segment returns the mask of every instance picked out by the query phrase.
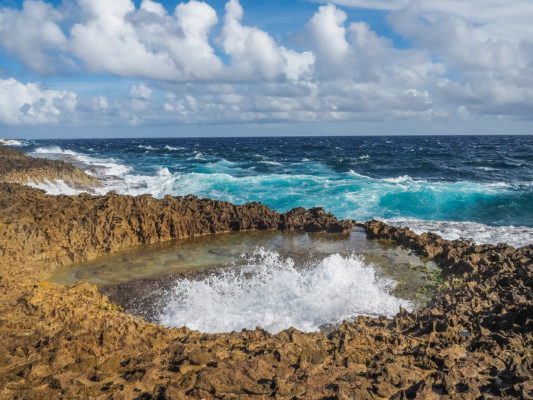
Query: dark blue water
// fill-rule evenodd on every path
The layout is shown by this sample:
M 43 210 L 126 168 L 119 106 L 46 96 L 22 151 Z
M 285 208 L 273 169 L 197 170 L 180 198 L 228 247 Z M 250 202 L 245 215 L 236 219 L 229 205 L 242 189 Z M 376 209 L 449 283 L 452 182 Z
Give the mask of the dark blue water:
M 528 230 L 514 231 L 488 228 L 518 226 L 533 228 L 533 136 L 411 136 L 407 137 L 334 137 L 155 139 L 53 140 L 26 141 L 23 149 L 31 154 L 54 158 L 66 158 L 107 181 L 105 189 L 131 194 L 150 193 L 155 196 L 192 194 L 240 203 L 259 200 L 280 212 L 298 206 L 323 206 L 340 217 L 367 220 L 374 217 L 403 222 L 414 227 L 429 226 L 425 221 L 440 221 L 440 232 L 453 230 L 457 236 L 468 229 L 473 237 L 481 229 L 486 241 L 493 242 L 514 236 L 518 244 L 521 240 L 533 240 L 533 234 Z

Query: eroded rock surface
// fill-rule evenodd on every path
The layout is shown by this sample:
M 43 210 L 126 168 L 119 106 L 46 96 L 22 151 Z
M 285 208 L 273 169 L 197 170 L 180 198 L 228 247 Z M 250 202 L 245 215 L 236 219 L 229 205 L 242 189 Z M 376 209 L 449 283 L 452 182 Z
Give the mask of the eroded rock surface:
M 0 242 L 2 257 L 0 264 L 0 399 L 47 399 L 255 399 L 470 399 L 533 398 L 533 247 L 477 246 L 465 241 L 447 241 L 433 234 L 417 235 L 406 229 L 397 229 L 376 221 L 364 224 L 369 237 L 393 241 L 437 261 L 445 275 L 441 291 L 427 308 L 411 314 L 402 309 L 394 319 L 360 317 L 328 333 L 304 333 L 291 329 L 272 335 L 262 330 L 210 335 L 183 329 L 167 329 L 123 313 L 92 285 L 82 282 L 67 288 L 39 281 L 51 268 L 71 260 L 86 259 L 131 245 L 235 229 L 273 229 L 342 230 L 354 222 L 340 222 L 318 209 L 296 210 L 280 215 L 258 203 L 241 206 L 193 197 L 154 199 L 148 196 L 48 196 L 40 191 L 13 184 L 0 184 Z
M 280 214 L 257 202 L 237 206 L 226 202 L 198 198 L 194 196 L 176 197 L 167 196 L 159 201 L 148 195 L 134 197 L 110 193 L 104 196 L 93 196 L 86 194 L 75 196 L 58 196 L 46 195 L 43 191 L 15 184 L 0 183 L 0 207 L 3 211 L 0 216 L 0 255 L 13 259 L 31 258 L 35 260 L 43 260 L 61 264 L 82 261 L 126 247 L 141 244 L 147 244 L 200 235 L 233 231 L 280 229 L 333 232 L 348 231 L 354 226 L 354 221 L 339 221 L 331 214 L 326 214 L 321 208 L 305 209 L 295 209 L 284 214 Z

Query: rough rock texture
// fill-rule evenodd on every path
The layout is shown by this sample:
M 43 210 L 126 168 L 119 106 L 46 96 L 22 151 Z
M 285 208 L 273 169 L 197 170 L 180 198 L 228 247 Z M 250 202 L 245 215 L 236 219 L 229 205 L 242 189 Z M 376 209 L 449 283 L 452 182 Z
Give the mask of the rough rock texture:
M 85 188 L 97 185 L 98 183 L 97 179 L 87 174 L 80 169 L 74 166 L 61 161 L 50 160 L 30 157 L 20 150 L 8 148 L 0 145 L 0 182 L 7 182 L 27 184 L 28 183 L 41 183 L 54 182 L 58 180 L 62 180 L 69 185 L 78 188 Z
M 58 196 L 46 195 L 43 191 L 16 184 L 0 183 L 0 241 L 0 255 L 7 258 L 18 259 L 30 257 L 35 260 L 51 261 L 55 264 L 62 264 L 85 260 L 129 246 L 154 243 L 193 236 L 232 231 L 278 229 L 336 232 L 349 230 L 354 226 L 354 221 L 339 221 L 331 214 L 326 214 L 320 207 L 307 210 L 301 208 L 280 214 L 257 202 L 236 206 L 226 202 L 198 198 L 194 196 L 178 197 L 167 196 L 161 200 L 145 195 L 135 197 L 119 195 L 113 192 L 103 196 L 93 196 L 86 194 L 75 196 Z
M 235 229 L 337 229 L 339 222 L 319 210 L 294 210 L 282 216 L 257 203 L 241 206 L 190 197 L 155 200 L 145 196 L 48 196 L 40 191 L 10 184 L 0 185 L 0 241 L 3 256 L 0 262 L 0 399 L 268 399 L 470 399 L 533 398 L 533 246 L 516 249 L 506 246 L 476 246 L 464 241 L 446 241 L 432 234 L 417 235 L 406 229 L 396 229 L 374 220 L 364 225 L 369 237 L 393 241 L 436 260 L 447 275 L 441 291 L 428 308 L 411 314 L 402 309 L 394 319 L 360 317 L 328 333 L 304 334 L 291 328 L 274 336 L 260 329 L 228 334 L 209 335 L 184 329 L 166 329 L 123 313 L 92 285 L 82 282 L 66 288 L 38 281 L 43 273 L 68 260 L 88 258 L 136 243 L 150 243 L 172 237 Z

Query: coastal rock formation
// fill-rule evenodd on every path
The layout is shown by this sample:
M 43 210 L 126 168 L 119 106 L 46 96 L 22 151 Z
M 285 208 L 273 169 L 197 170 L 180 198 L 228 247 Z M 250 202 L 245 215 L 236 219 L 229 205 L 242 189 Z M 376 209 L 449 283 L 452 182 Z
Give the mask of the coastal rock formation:
M 301 207 L 291 210 L 281 215 L 278 224 L 278 229 L 283 230 L 299 230 L 309 232 L 348 233 L 355 225 L 355 221 L 346 220 L 338 221 L 330 211 L 327 215 L 323 209 L 324 208 L 316 207 L 307 210 Z
M 43 191 L 15 184 L 0 183 L 0 206 L 3 211 L 0 215 L 0 255 L 12 259 L 31 258 L 35 260 L 53 261 L 54 265 L 87 260 L 98 255 L 109 253 L 125 247 L 160 242 L 194 236 L 233 231 L 277 229 L 335 232 L 347 231 L 353 227 L 354 221 L 338 221 L 331 213 L 327 214 L 320 207 L 307 210 L 300 208 L 281 214 L 258 202 L 239 205 L 192 196 L 178 197 L 167 196 L 159 201 L 148 194 L 136 197 L 119 195 L 113 192 L 103 196 L 92 196 L 86 193 L 75 196 L 58 196 L 46 195 Z
M 62 161 L 50 160 L 30 157 L 20 150 L 5 147 L 0 144 L 0 182 L 6 182 L 27 184 L 28 183 L 45 183 L 54 182 L 61 180 L 67 184 L 75 188 L 84 188 L 93 187 L 98 184 L 97 179 L 87 174 L 78 168 Z
M 53 196 L 20 185 L 4 183 L 0 185 L 0 399 L 268 399 L 500 399 L 510 398 L 533 399 L 533 245 L 517 249 L 504 245 L 475 245 L 465 240 L 448 241 L 432 234 L 417 235 L 407 229 L 395 228 L 374 220 L 364 224 L 368 237 L 397 243 L 437 262 L 444 272 L 440 292 L 425 309 L 410 313 L 401 309 L 394 319 L 360 317 L 326 333 L 303 333 L 291 328 L 274 336 L 261 329 L 225 334 L 205 334 L 185 329 L 166 329 L 122 312 L 93 286 L 85 282 L 66 287 L 39 281 L 59 264 L 92 258 L 131 245 L 231 230 L 270 229 L 293 229 L 343 231 L 353 225 L 353 221 L 340 222 L 320 209 L 296 209 L 281 215 L 258 203 L 235 206 L 228 203 L 193 197 L 169 197 L 157 201 L 149 196 L 129 197 L 111 193 L 105 196 Z

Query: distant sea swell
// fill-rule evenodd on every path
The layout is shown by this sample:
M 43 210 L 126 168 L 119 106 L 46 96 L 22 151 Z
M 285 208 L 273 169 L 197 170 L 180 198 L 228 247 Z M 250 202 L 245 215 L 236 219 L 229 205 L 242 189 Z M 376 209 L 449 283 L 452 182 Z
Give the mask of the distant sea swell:
M 95 190 L 100 194 L 112 190 L 126 194 L 150 193 L 155 196 L 192 194 L 240 203 L 259 200 L 280 212 L 298 206 L 323 206 L 339 217 L 362 221 L 374 218 L 383 219 L 392 224 L 407 226 L 418 232 L 433 231 L 449 239 L 468 237 L 480 243 L 506 242 L 517 247 L 533 243 L 533 136 L 418 137 L 325 137 L 174 139 L 122 139 L 5 141 L 7 145 L 19 147 L 33 156 L 64 159 L 77 165 L 104 181 L 104 186 Z M 49 192 L 73 194 L 78 192 L 60 182 L 56 185 L 40 186 Z

